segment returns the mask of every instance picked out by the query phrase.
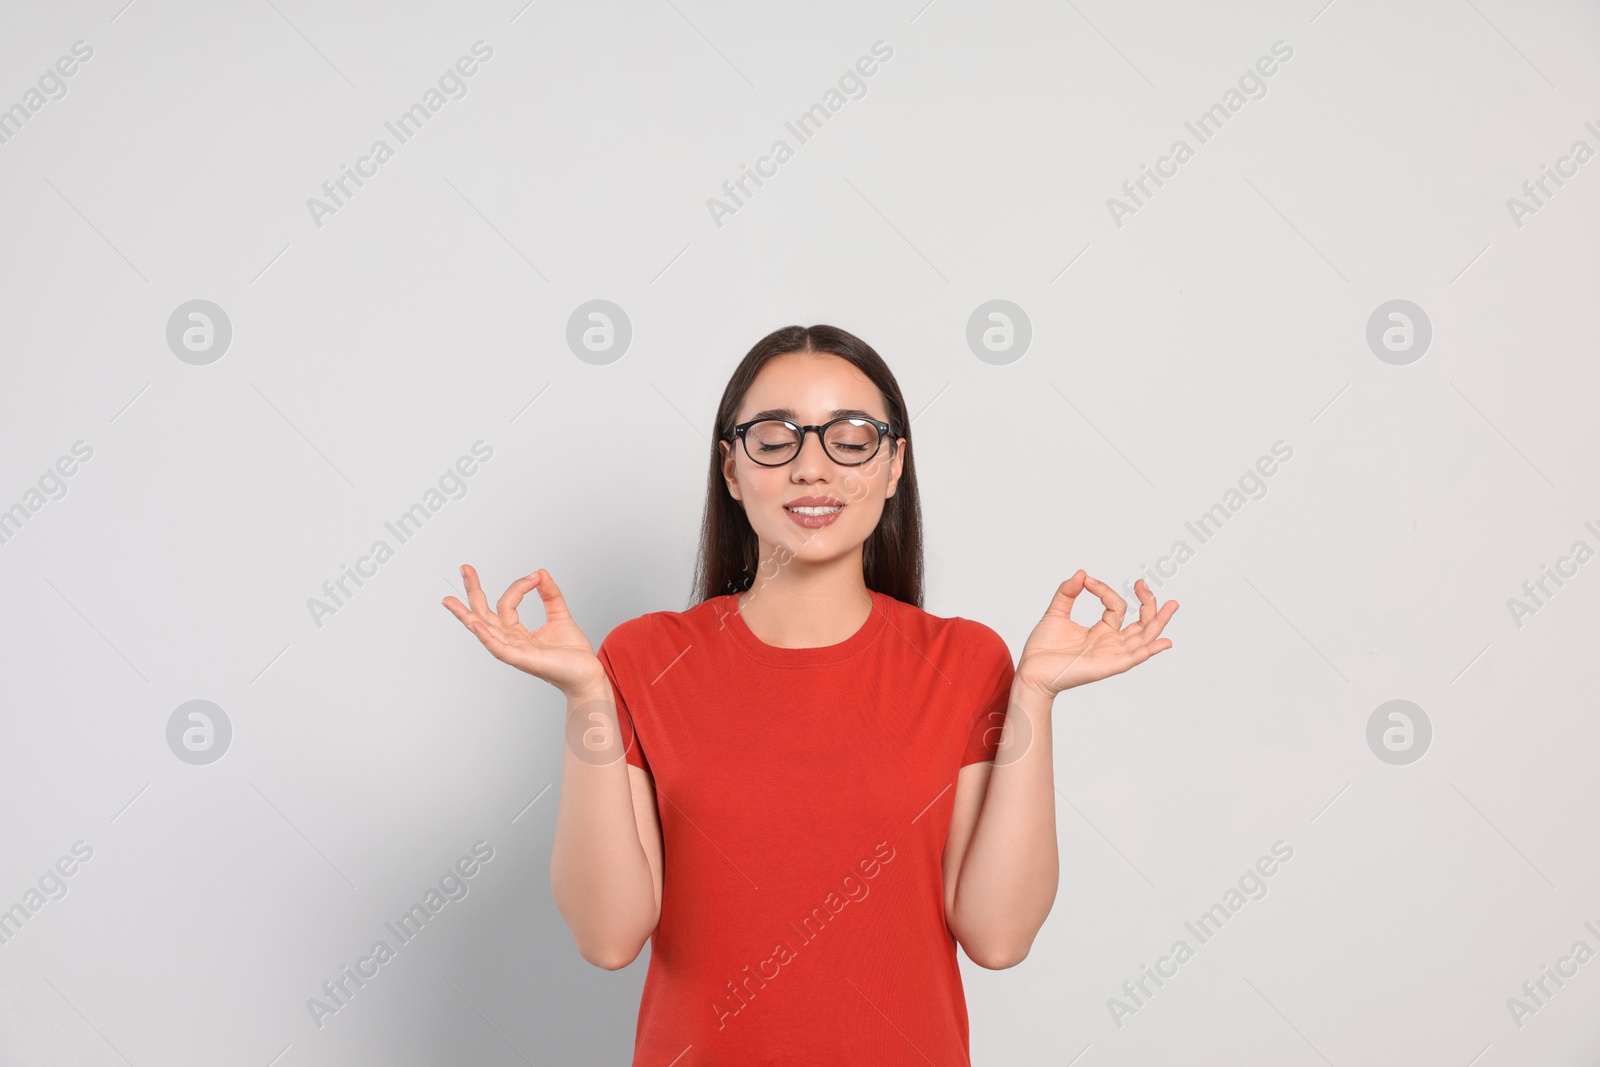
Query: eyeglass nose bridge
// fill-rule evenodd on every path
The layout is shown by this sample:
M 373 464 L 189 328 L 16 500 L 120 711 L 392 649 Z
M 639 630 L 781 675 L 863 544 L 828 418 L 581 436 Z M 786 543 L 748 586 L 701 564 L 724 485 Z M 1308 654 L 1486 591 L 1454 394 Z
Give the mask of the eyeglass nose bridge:
M 799 440 L 794 453 L 785 463 L 792 463 L 799 459 L 804 450 L 807 435 L 810 431 L 815 431 L 821 449 L 825 457 L 835 464 L 839 462 L 827 447 L 827 443 L 824 434 L 825 426 L 813 425 L 801 425 L 799 429 L 800 433 Z

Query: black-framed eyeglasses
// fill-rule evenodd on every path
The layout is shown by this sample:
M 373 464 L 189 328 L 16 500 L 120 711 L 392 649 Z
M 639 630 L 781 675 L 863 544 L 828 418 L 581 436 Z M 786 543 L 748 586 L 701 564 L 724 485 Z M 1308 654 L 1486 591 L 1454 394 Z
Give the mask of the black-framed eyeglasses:
M 816 431 L 830 460 L 842 466 L 857 466 L 869 461 L 877 454 L 886 435 L 895 436 L 889 423 L 858 416 L 845 416 L 821 425 L 802 425 L 779 419 L 758 419 L 735 426 L 723 437 L 742 440 L 745 453 L 754 463 L 764 466 L 782 466 L 799 455 L 806 431 Z

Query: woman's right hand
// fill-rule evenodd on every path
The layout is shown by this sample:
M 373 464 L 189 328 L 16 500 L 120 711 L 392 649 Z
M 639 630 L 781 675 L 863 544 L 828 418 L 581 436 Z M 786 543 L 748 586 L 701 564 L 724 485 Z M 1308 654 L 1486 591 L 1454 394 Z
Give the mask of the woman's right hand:
M 606 678 L 600 663 L 588 639 L 570 616 L 559 588 L 543 568 L 511 583 L 492 611 L 473 567 L 464 564 L 461 570 L 471 609 L 452 596 L 445 597 L 441 603 L 475 635 L 495 658 L 546 681 L 570 696 L 586 696 L 604 691 Z M 525 593 L 537 588 L 547 620 L 532 632 L 520 622 L 516 610 Z

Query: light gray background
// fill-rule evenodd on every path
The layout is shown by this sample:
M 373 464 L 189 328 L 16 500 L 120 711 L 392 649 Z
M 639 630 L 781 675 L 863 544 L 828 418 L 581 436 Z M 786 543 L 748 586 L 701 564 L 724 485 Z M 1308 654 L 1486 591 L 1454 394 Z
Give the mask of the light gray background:
M 0 549 L 5 624 L 0 907 L 13 906 L 80 839 L 94 854 L 0 951 L 0 1063 L 92 1065 L 583 1064 L 627 1062 L 647 954 L 618 974 L 583 964 L 550 900 L 548 864 L 562 733 L 556 692 L 494 661 L 439 604 L 470 560 L 495 590 L 541 565 L 556 575 L 592 642 L 643 611 L 686 607 L 713 409 L 736 360 L 773 327 L 826 321 L 858 333 L 886 356 L 911 404 L 928 539 L 928 611 L 986 621 L 1018 652 L 1056 584 L 1080 566 L 1120 587 L 1160 556 L 1279 439 L 1294 455 L 1160 591 L 1181 601 L 1169 651 L 1133 673 L 1063 695 L 1056 704 L 1061 893 L 1027 961 L 1003 973 L 963 964 L 977 1064 L 1577 1065 L 1600 1057 L 1600 961 L 1591 961 L 1519 1028 L 1505 1002 L 1600 922 L 1593 648 L 1600 564 L 1591 560 L 1518 626 L 1506 602 L 1581 539 L 1600 549 L 1593 322 L 1600 159 L 1517 225 L 1506 202 L 1600 123 L 1600 9 L 1589 3 L 1432 2 L 869 4 L 343 4 L 110 0 L 0 10 L 0 106 L 12 106 L 79 39 L 95 52 L 1 150 L 0 509 L 17 504 L 79 439 L 94 455 Z M 305 1004 L 480 839 L 495 855 L 426 929 L 319 1030 Z M 1120 1028 L 1106 1002 L 1154 961 L 1278 839 L 1294 858 Z M 480 439 L 494 457 L 334 615 L 316 626 L 306 605 Z M 1395 767 L 1367 747 L 1368 716 L 1388 699 L 1415 701 L 1434 727 L 1424 758 Z M 1395 298 L 1424 308 L 1434 336 L 1421 360 L 1391 366 L 1366 345 L 1368 316 Z M 223 707 L 234 734 L 222 759 L 195 767 L 167 747 L 168 717 L 193 698 Z M 193 298 L 219 304 L 234 332 L 222 359 L 196 367 L 167 347 L 167 318 Z M 623 308 L 634 336 L 619 360 L 593 366 L 567 347 L 568 317 L 595 298 Z M 994 366 L 968 348 L 968 317 L 997 298 L 1024 309 L 1033 340 L 1019 360 Z M 407 145 L 383 130 L 479 39 L 494 55 Z M 1203 146 L 1185 128 L 1281 39 L 1294 56 Z M 881 39 L 894 53 L 808 144 L 784 130 Z M 315 226 L 305 201 L 382 136 L 397 152 L 335 215 Z M 782 136 L 796 156 L 719 227 L 706 203 Z M 1182 137 L 1196 155 L 1119 228 L 1106 202 Z

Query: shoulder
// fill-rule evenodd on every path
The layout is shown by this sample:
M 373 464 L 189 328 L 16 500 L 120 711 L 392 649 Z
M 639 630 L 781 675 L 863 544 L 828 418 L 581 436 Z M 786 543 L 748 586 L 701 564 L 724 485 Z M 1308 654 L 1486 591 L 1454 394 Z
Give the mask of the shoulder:
M 963 656 L 966 662 L 973 665 L 982 665 L 998 662 L 1011 663 L 1010 649 L 1003 637 L 991 627 L 976 620 L 958 617 L 954 621 L 960 624 L 959 639 L 963 649 Z
M 938 616 L 914 605 L 890 598 L 889 602 L 897 628 L 909 635 L 914 633 L 928 641 L 924 647 L 941 645 L 952 652 L 960 662 L 975 665 L 1001 660 L 1010 662 L 1009 648 L 999 633 L 984 623 L 961 616 Z
M 654 630 L 656 616 L 666 612 L 650 612 L 621 622 L 614 626 L 602 641 L 599 648 L 614 650 L 630 647 L 635 647 L 647 641 Z
M 712 601 L 704 601 L 682 611 L 661 610 L 648 612 L 622 622 L 613 627 L 601 643 L 600 648 L 614 652 L 633 651 L 649 648 L 659 643 L 669 643 L 708 626 L 716 627 L 718 620 Z
M 1015 664 L 1008 646 L 1003 637 L 990 626 L 973 619 L 957 618 L 959 654 L 964 683 L 982 715 L 1004 710 L 1015 675 Z

